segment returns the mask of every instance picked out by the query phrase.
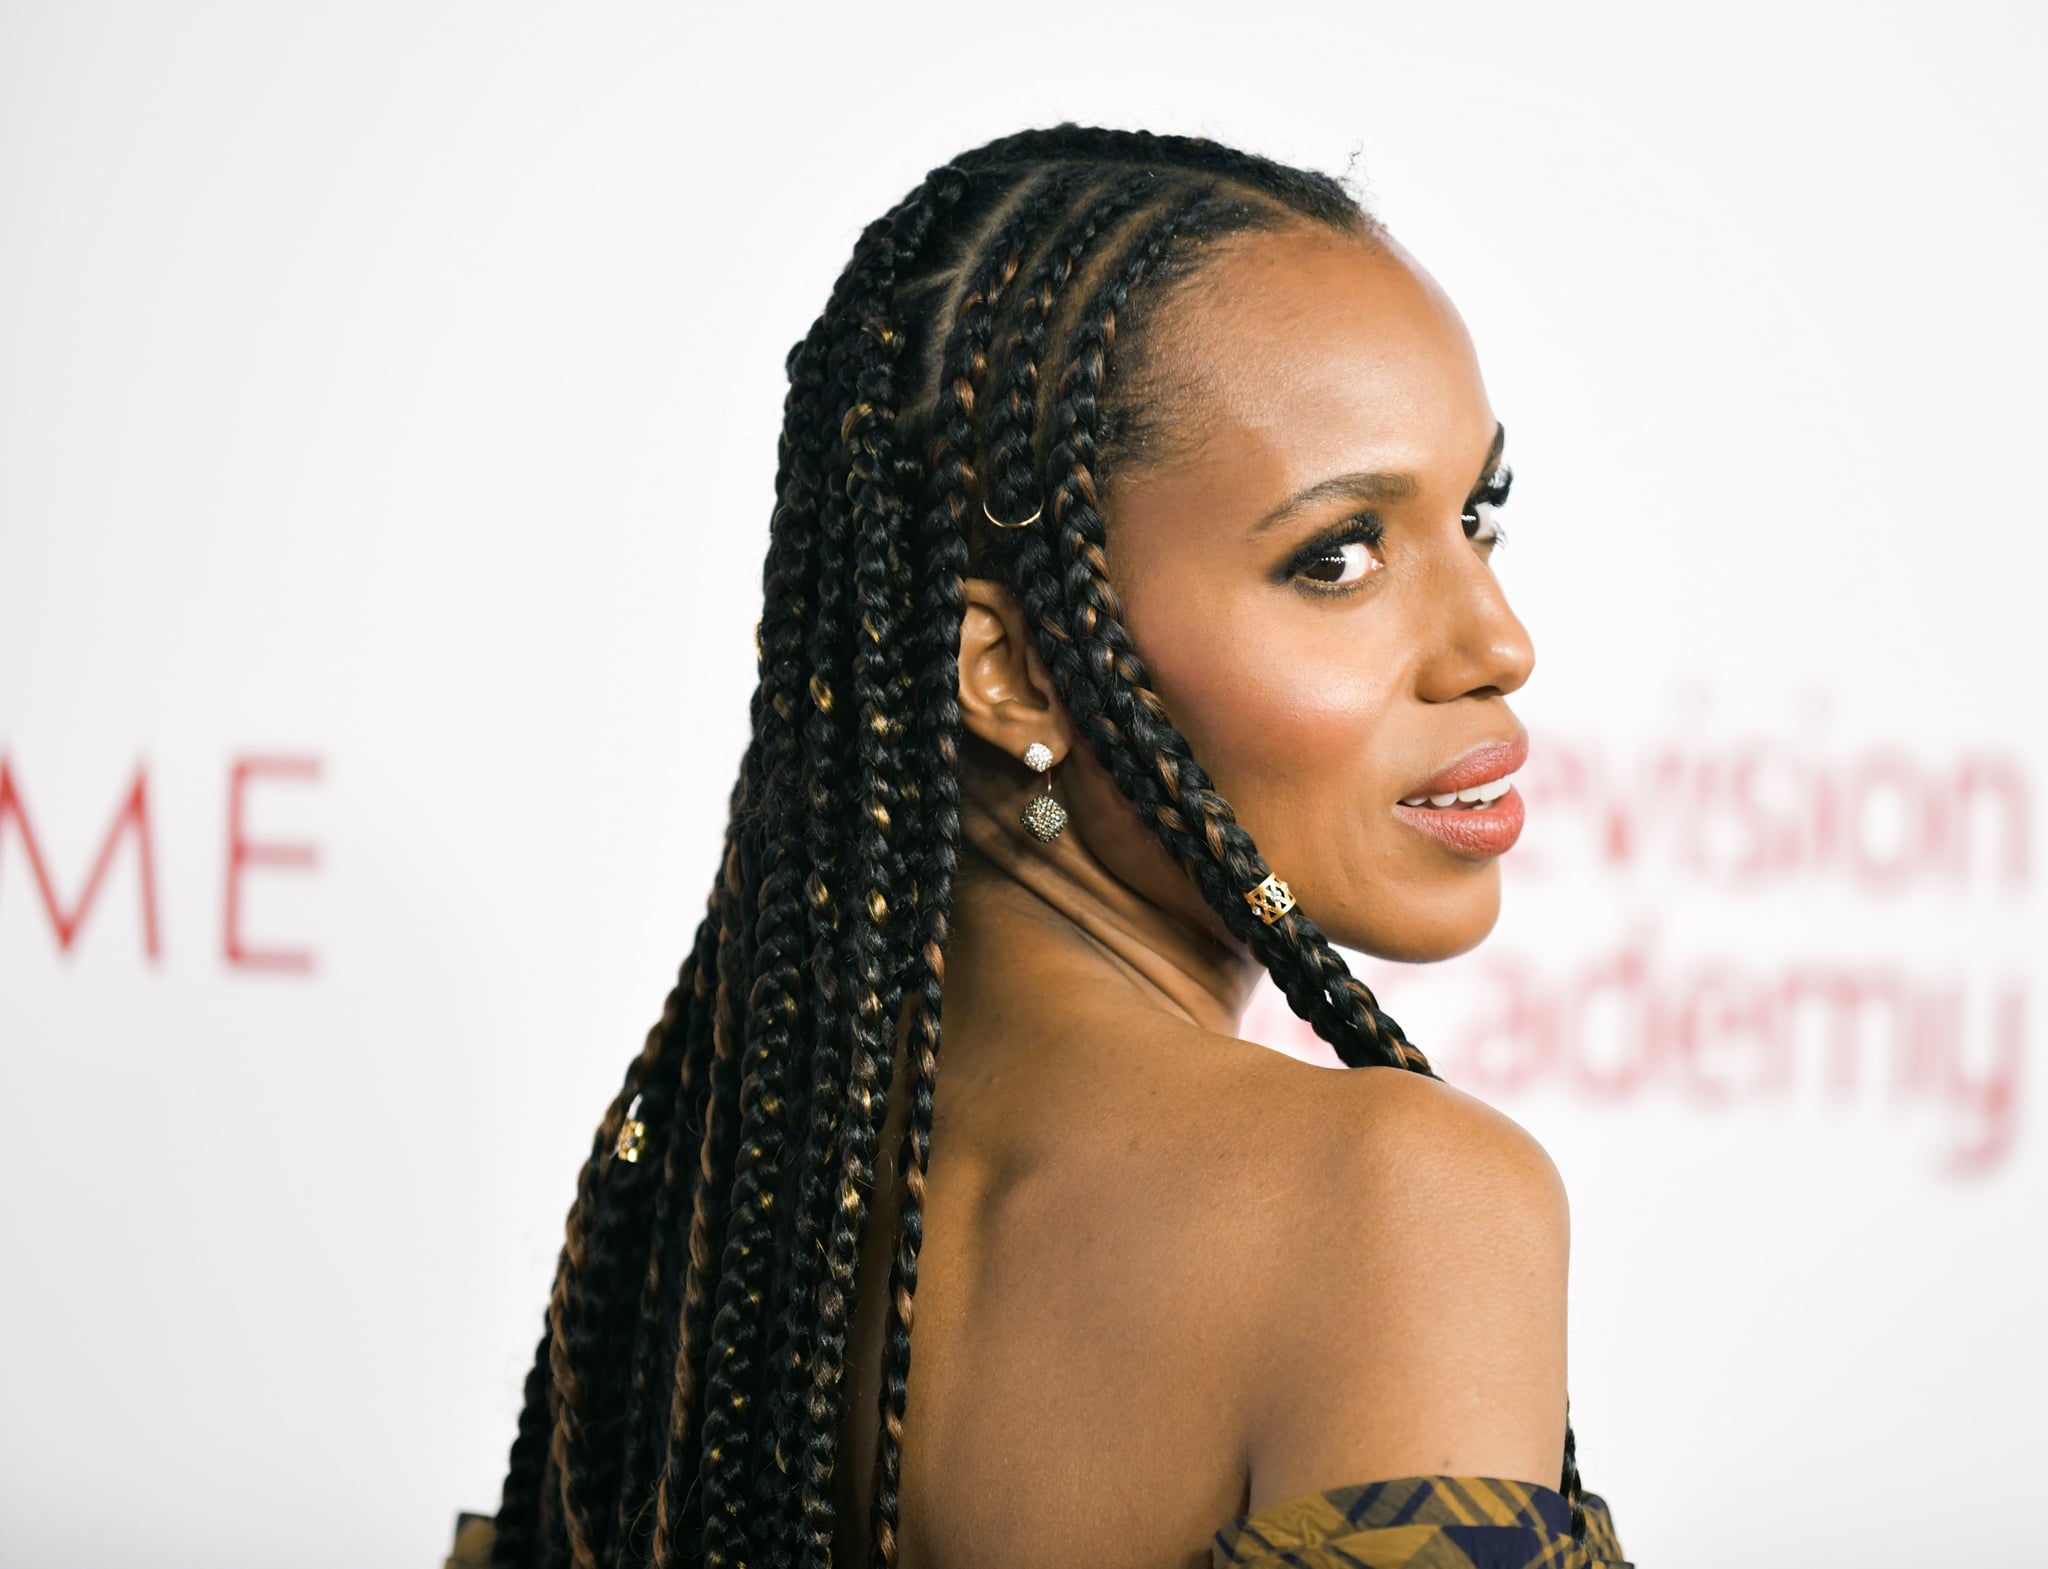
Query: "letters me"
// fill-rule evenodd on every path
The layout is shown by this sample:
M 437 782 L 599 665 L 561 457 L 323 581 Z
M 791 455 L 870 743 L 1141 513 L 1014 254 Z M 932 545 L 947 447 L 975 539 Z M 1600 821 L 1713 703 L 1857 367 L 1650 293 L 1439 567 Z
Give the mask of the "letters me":
M 137 859 L 143 955 L 153 964 L 161 961 L 162 950 L 146 762 L 138 764 L 76 899 L 67 911 L 35 830 L 11 759 L 0 753 L 0 891 L 4 889 L 10 823 L 18 830 L 30 876 L 56 938 L 58 951 L 68 957 L 119 849 L 131 839 Z M 309 950 L 255 945 L 242 930 L 243 879 L 253 871 L 310 870 L 318 864 L 316 846 L 252 840 L 245 827 L 248 793 L 264 779 L 316 780 L 321 772 L 318 758 L 306 756 L 243 755 L 232 759 L 228 780 L 226 865 L 221 927 L 223 962 L 232 969 L 310 974 L 314 960 Z

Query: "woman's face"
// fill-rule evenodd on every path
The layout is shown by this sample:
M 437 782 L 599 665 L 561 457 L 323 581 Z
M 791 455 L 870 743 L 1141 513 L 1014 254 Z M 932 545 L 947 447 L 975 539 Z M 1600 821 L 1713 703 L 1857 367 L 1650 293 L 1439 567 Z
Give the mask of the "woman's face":
M 1467 785 L 1500 778 L 1518 765 L 1523 733 L 1506 700 L 1530 676 L 1534 652 L 1491 567 L 1493 508 L 1480 498 L 1500 467 L 1499 432 L 1464 325 L 1436 284 L 1398 247 L 1306 228 L 1240 237 L 1164 306 L 1150 329 L 1144 381 L 1156 390 L 1171 452 L 1114 473 L 1106 506 L 1112 576 L 1158 693 L 1216 784 L 1305 912 L 1337 942 L 1388 958 L 1434 960 L 1470 949 L 1493 927 L 1499 906 L 1498 856 L 1520 821 L 1517 793 L 1471 809 L 1401 806 L 1463 761 Z M 1092 762 L 1065 772 L 1076 823 L 1099 858 L 1160 902 L 1198 914 L 1200 900 Z

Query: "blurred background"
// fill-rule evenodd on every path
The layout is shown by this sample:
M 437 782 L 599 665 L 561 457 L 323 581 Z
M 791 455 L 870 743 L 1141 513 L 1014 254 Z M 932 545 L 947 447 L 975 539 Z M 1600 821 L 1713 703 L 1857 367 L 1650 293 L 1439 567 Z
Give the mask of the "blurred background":
M 1496 1102 L 1545 1140 L 1574 1196 L 1571 1392 L 1584 1472 L 1647 1567 L 2021 1561 L 2047 1399 L 2040 886 L 2043 255 L 2048 36 L 2039 6 L 1100 3 L 1028 15 L 975 6 L 12 4 L 0 6 L 0 1523 L 5 1566 L 438 1564 L 458 1509 L 491 1510 L 578 1162 L 682 958 L 709 885 L 744 725 L 786 351 L 817 313 L 860 228 L 951 153 L 1022 125 L 1069 119 L 1210 135 L 1353 178 L 1466 314 L 1518 476 L 1498 568 L 1540 654 L 1516 708 L 1531 730 L 1530 817 L 1496 935 L 1451 964 L 1367 967 L 1383 999 L 1451 1080 Z M 1270 997 L 1246 1033 L 1313 1055 Z

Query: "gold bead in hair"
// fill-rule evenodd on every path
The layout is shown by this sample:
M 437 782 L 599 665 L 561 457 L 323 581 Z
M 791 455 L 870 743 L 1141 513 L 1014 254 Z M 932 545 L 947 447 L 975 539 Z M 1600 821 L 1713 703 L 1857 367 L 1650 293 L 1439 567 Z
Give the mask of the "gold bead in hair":
M 1027 527 L 1038 519 L 1043 509 L 1043 502 L 1026 519 L 1016 522 L 1010 523 L 997 519 L 989 509 L 986 498 L 982 502 L 984 513 L 990 523 L 998 529 L 1011 530 Z
M 629 1163 L 637 1163 L 645 1147 L 647 1130 L 645 1123 L 636 1116 L 641 1106 L 641 1096 L 637 1093 L 628 1108 L 627 1119 L 621 1127 L 615 1147 L 617 1157 Z
M 1296 901 L 1287 883 L 1269 873 L 1255 888 L 1244 893 L 1243 897 L 1254 912 L 1270 927 L 1295 907 Z

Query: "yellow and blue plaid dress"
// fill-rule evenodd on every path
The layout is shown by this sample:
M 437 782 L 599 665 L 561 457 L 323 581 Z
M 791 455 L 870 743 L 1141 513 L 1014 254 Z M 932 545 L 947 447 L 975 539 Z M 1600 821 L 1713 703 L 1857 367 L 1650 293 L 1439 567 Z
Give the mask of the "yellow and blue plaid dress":
M 1231 1522 L 1216 1533 L 1211 1548 L 1212 1569 L 1631 1569 L 1620 1548 L 1607 1504 L 1595 1494 L 1583 1495 L 1587 1534 L 1576 1541 L 1570 1534 L 1570 1505 L 1559 1491 L 1528 1482 L 1467 1476 L 1420 1476 L 1343 1487 L 1272 1505 Z
M 1212 1569 L 1632 1569 L 1621 1553 L 1606 1502 L 1589 1493 L 1583 1498 L 1587 1532 L 1579 1541 L 1570 1536 L 1568 1503 L 1559 1492 L 1531 1483 L 1487 1478 L 1430 1475 L 1344 1487 L 1270 1506 L 1229 1523 L 1214 1535 Z M 488 1517 L 463 1515 L 447 1569 L 488 1569 L 493 1532 Z

